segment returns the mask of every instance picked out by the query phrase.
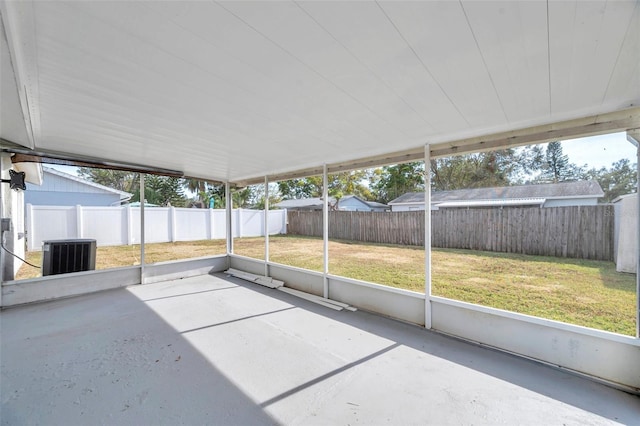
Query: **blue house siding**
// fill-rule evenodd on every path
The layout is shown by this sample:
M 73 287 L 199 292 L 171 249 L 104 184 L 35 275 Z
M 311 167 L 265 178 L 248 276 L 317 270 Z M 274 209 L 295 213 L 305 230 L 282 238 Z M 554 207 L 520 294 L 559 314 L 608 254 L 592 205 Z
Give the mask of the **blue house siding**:
M 87 181 L 77 176 L 71 175 L 55 169 L 43 167 L 43 180 L 41 185 L 37 185 L 29 183 L 26 184 L 27 188 L 24 194 L 25 203 L 36 205 L 61 206 L 73 206 L 77 205 L 88 206 L 103 206 L 120 205 L 121 200 L 130 198 L 131 194 L 113 189 L 99 184 Z
M 76 192 L 31 191 L 27 188 L 24 192 L 25 203 L 36 205 L 65 206 L 73 206 L 77 205 L 90 206 L 107 206 L 120 204 L 120 198 L 118 194 L 98 193 Z
M 385 211 L 387 206 L 382 206 L 378 207 L 370 205 L 355 196 L 348 196 L 343 198 L 339 202 L 339 210 L 344 211 Z
M 351 197 L 347 199 L 341 199 L 339 203 L 339 210 L 352 211 L 372 211 L 371 207 L 362 202 L 358 199 L 354 197 Z

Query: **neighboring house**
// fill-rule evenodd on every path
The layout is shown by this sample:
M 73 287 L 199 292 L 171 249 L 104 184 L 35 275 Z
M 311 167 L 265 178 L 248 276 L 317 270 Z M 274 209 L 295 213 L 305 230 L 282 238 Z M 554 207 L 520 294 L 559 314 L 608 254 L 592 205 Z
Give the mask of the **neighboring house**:
M 336 199 L 330 196 L 328 201 L 332 210 L 349 211 L 389 211 L 389 206 L 376 202 L 366 201 L 354 195 L 348 195 L 340 199 L 335 207 Z M 323 200 L 320 198 L 305 198 L 301 199 L 285 200 L 275 204 L 275 207 L 283 209 L 294 210 L 323 210 Z
M 599 198 L 603 197 L 604 193 L 597 181 L 578 181 L 576 182 L 564 182 L 552 184 L 545 184 L 484 188 L 479 188 L 445 191 L 434 191 L 431 195 L 431 209 L 436 210 L 444 208 L 494 207 L 519 206 L 551 207 L 596 205 Z M 424 210 L 425 205 L 423 192 L 405 194 L 389 202 L 392 211 Z
M 354 195 L 348 195 L 350 196 L 345 196 L 339 200 L 337 210 L 344 211 L 369 211 L 382 212 L 390 210 L 389 206 L 381 203 L 369 201 L 364 200 Z
M 81 205 L 86 206 L 116 206 L 131 199 L 132 194 L 114 189 L 103 185 L 88 181 L 77 176 L 71 175 L 49 167 L 43 167 L 43 176 L 42 185 L 38 185 L 27 183 L 27 188 L 24 192 L 24 200 L 25 204 L 39 205 L 66 206 Z
M 285 200 L 278 203 L 273 206 L 281 209 L 296 210 L 323 210 L 323 200 L 320 198 L 304 198 L 302 199 L 297 199 Z M 329 197 L 329 204 L 333 205 L 336 201 L 333 197 Z

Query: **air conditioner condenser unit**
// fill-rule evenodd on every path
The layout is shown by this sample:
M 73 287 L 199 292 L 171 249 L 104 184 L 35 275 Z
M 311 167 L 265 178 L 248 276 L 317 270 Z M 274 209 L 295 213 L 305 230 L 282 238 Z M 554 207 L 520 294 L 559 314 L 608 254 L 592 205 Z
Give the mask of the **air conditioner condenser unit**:
M 91 270 L 95 270 L 96 248 L 96 240 L 92 239 L 70 239 L 66 240 L 55 240 L 43 241 L 43 251 L 42 276 L 61 274 Z

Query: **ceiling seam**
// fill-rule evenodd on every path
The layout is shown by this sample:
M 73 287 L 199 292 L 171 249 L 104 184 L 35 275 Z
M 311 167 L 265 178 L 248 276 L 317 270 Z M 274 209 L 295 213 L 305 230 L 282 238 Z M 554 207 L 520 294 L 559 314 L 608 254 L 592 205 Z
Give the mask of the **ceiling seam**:
M 243 92 L 252 96 L 255 96 L 255 94 L 218 75 L 203 68 L 171 53 L 153 43 L 119 27 L 117 27 L 110 23 L 106 22 L 98 17 L 83 10 L 79 10 L 79 12 L 99 21 L 106 26 L 113 28 L 141 41 L 145 42 L 164 53 L 183 62 L 188 65 L 196 67 L 206 74 L 208 74 L 234 87 Z M 250 111 L 256 116 L 268 121 L 292 130 L 296 130 L 286 124 L 272 119 L 256 111 Z M 151 68 L 147 68 L 147 71 L 154 73 L 162 78 L 166 78 L 165 75 Z M 201 91 L 205 91 L 202 87 L 197 88 L 187 84 L 182 83 L 184 86 L 194 90 L 198 89 Z M 93 53 L 77 47 L 75 49 L 85 52 L 86 54 L 93 55 Z M 327 143 L 326 141 L 317 139 L 317 143 Z M 247 138 L 253 138 L 254 136 L 247 134 Z M 235 105 L 242 108 L 242 105 L 237 104 Z M 226 98 L 224 102 L 230 102 Z M 211 96 L 212 94 L 208 90 L 207 91 Z M 369 133 L 365 131 L 361 129 L 364 133 Z M 314 135 L 308 135 L 312 137 Z
M 472 35 L 479 54 L 481 58 L 486 72 L 489 78 L 495 94 L 497 99 L 499 103 L 505 120 L 508 124 L 510 121 L 507 116 L 503 103 L 495 84 L 493 77 L 490 72 L 485 58 L 474 31 L 469 19 L 467 13 L 461 0 L 459 0 L 459 4 L 465 17 L 468 27 Z
M 375 2 L 390 23 L 420 63 L 424 69 L 437 85 L 443 94 L 449 101 L 454 108 L 467 125 L 467 127 L 471 127 L 471 125 L 464 114 L 461 111 L 456 104 L 450 97 L 444 89 L 441 84 L 435 77 L 431 72 L 428 67 L 421 58 L 411 44 L 406 38 L 399 28 L 383 8 L 378 1 Z
M 549 115 L 552 116 L 552 85 L 551 80 L 552 82 L 551 75 L 551 52 L 550 29 L 549 0 L 546 0 L 546 13 L 547 35 L 547 49 L 548 73 L 547 71 L 548 83 Z
M 295 55 L 273 40 L 263 33 L 230 10 L 223 6 L 220 2 L 216 1 L 215 3 L 230 14 L 267 40 L 280 49 L 292 58 L 304 66 L 336 89 L 340 92 L 360 105 L 382 121 L 388 124 L 388 125 L 404 135 L 405 137 L 410 138 L 410 136 L 405 133 L 403 129 L 399 128 L 381 116 L 354 96 L 350 94 L 330 80 L 318 71 L 303 61 Z
M 603 105 L 607 97 L 611 83 L 619 62 L 627 40 L 632 27 L 632 25 L 636 16 L 640 15 L 638 12 L 640 9 L 640 2 L 636 2 L 628 24 L 625 33 L 624 39 L 619 48 L 615 63 L 610 74 L 604 94 L 601 103 Z
M 361 65 L 374 76 L 381 83 L 387 88 L 410 109 L 424 122 L 434 129 L 434 125 L 425 118 L 417 111 L 383 79 L 360 59 L 345 45 L 340 41 L 308 12 L 305 8 L 301 6 L 299 1 L 293 0 L 293 3 L 299 8 L 323 30 L 327 34 L 357 61 Z
M 212 42 L 187 28 L 174 20 L 170 17 L 158 11 L 153 12 L 164 15 L 172 24 L 182 29 L 202 41 L 219 49 L 257 73 L 261 75 L 265 78 L 271 81 L 274 81 L 268 74 L 264 73 L 261 69 L 246 61 L 221 45 Z M 230 83 L 244 92 L 255 96 L 260 99 L 267 100 L 261 96 L 247 90 L 233 83 Z M 328 132 L 329 132 L 339 135 L 329 127 L 325 127 L 321 123 L 312 122 L 312 123 L 320 126 Z M 367 134 L 372 137 L 376 136 L 369 133 L 366 129 L 350 124 L 354 127 L 353 128 Z M 314 98 L 306 95 L 299 98 L 314 101 Z M 299 117 L 294 110 L 290 109 L 285 110 Z M 144 4 L 145 7 L 149 8 L 148 4 Z M 325 143 L 327 141 L 319 141 Z
M 35 22 L 36 20 L 36 12 L 35 7 L 32 3 L 30 6 L 32 12 L 33 24 L 33 35 L 34 39 L 33 48 L 35 57 L 33 62 L 35 77 L 34 75 L 36 89 L 37 99 L 35 99 L 36 103 L 33 107 L 36 110 L 33 112 L 36 122 L 34 127 L 33 119 L 31 125 L 34 133 L 34 147 L 36 147 L 36 142 L 41 136 L 41 128 L 40 105 L 40 82 L 38 56 L 39 58 L 38 49 L 38 33 L 37 29 L 38 27 Z M 32 102 L 27 100 L 31 107 Z M 36 98 L 35 94 L 32 98 Z

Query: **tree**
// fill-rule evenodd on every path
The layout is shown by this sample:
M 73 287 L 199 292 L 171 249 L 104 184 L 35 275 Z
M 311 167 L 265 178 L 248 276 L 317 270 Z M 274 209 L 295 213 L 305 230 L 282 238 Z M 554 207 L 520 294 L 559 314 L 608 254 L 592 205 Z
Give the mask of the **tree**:
M 80 167 L 78 170 L 78 176 L 84 179 L 124 192 L 133 193 L 137 193 L 139 188 L 139 174 L 134 172 L 84 167 Z
M 561 142 L 551 142 L 546 146 L 545 159 L 542 169 L 542 173 L 534 181 L 538 183 L 556 183 L 566 181 L 573 181 L 582 179 L 585 172 L 584 168 L 569 162 L 568 156 L 563 153 Z
M 277 182 L 278 190 L 283 199 L 295 199 L 321 197 L 322 195 L 322 176 L 313 176 L 304 178 L 286 180 Z
M 330 174 L 328 177 L 328 196 L 339 199 L 347 195 L 355 195 L 368 200 L 373 200 L 374 196 L 366 183 L 371 173 L 364 170 L 355 170 Z M 277 183 L 277 188 L 283 199 L 317 198 L 322 196 L 323 190 L 323 181 L 321 176 L 314 176 L 304 178 L 281 181 Z
M 454 190 L 458 189 L 503 186 L 522 184 L 531 172 L 540 168 L 543 161 L 542 149 L 538 146 L 499 150 L 494 151 L 452 156 L 431 161 L 431 184 L 433 190 Z
M 204 201 L 207 197 L 207 191 L 209 186 L 208 182 L 201 180 L 191 178 L 182 179 L 186 188 L 190 192 L 195 193 L 198 201 Z
M 377 201 L 382 203 L 386 203 L 408 192 L 416 192 L 424 189 L 424 162 L 411 162 L 383 167 L 379 172 L 376 181 L 371 184 Z
M 601 201 L 606 203 L 612 201 L 619 196 L 634 192 L 637 184 L 637 178 L 636 163 L 632 164 L 628 159 L 622 159 L 613 163 L 610 169 L 603 167 L 598 170 L 594 168 L 585 173 L 585 178 L 598 181 L 605 194 Z
M 163 205 L 184 206 L 186 199 L 183 193 L 184 182 L 180 178 L 152 175 L 145 175 L 145 201 L 152 204 Z M 140 199 L 139 194 L 139 189 L 138 187 L 137 196 L 138 200 Z
M 226 204 L 225 185 L 223 184 L 213 184 L 215 185 L 210 185 L 208 189 L 207 194 L 204 201 L 209 205 L 211 199 L 215 200 L 214 201 L 214 208 L 225 208 Z
M 255 189 L 251 186 L 247 186 L 247 187 L 233 191 L 231 192 L 233 204 L 232 205 L 233 208 L 250 208 L 253 203 L 254 199 L 254 193 Z

